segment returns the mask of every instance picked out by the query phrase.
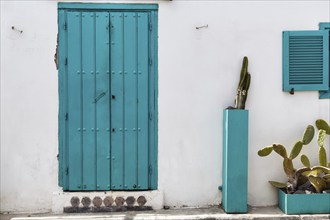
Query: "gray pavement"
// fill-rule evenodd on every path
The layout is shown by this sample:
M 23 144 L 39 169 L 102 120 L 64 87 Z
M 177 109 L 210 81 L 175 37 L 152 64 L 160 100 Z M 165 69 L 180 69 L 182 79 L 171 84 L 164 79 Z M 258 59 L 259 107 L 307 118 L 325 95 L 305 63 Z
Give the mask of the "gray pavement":
M 221 208 L 212 206 L 214 207 L 202 208 L 186 208 L 163 210 L 136 212 L 138 211 L 127 212 L 101 213 L 81 214 L 61 214 L 55 215 L 50 213 L 36 214 L 22 214 L 18 215 L 6 214 L 1 214 L 0 217 L 1 220 L 64 220 L 73 220 L 77 219 L 86 220 L 90 220 L 94 219 L 99 220 L 149 220 L 153 219 L 176 220 L 200 219 L 211 220 L 228 220 L 232 219 L 249 220 L 270 220 L 274 219 L 287 220 L 330 220 L 330 214 L 321 214 L 313 215 L 309 214 L 303 215 L 286 215 L 276 207 L 249 207 L 249 213 L 245 214 L 226 214 Z

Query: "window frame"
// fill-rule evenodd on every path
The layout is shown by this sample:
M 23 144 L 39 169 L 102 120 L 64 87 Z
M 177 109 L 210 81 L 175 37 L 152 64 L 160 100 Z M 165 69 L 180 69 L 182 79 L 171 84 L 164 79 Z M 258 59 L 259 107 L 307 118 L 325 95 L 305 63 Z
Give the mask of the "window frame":
M 319 91 L 319 99 L 330 99 L 330 67 L 328 68 L 329 76 L 329 89 L 326 91 Z M 330 40 L 330 22 L 322 22 L 320 23 L 319 24 L 319 30 L 329 30 L 329 42 Z M 329 56 L 329 66 L 330 64 L 330 54 Z M 330 53 L 330 44 L 329 46 L 329 55 Z

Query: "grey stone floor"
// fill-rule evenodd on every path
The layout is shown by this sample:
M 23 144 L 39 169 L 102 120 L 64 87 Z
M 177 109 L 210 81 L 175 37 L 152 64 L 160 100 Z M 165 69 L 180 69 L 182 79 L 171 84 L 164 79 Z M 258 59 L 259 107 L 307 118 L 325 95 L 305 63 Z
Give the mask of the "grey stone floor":
M 18 215 L 4 214 L 0 215 L 1 220 L 55 220 L 59 219 L 62 220 L 66 219 L 71 220 L 72 219 L 90 220 L 94 219 L 101 220 L 146 220 L 157 219 L 172 220 L 181 219 L 185 220 L 189 219 L 226 220 L 234 219 L 247 220 L 269 220 L 273 219 L 290 220 L 330 220 L 330 214 L 306 215 L 285 215 L 276 207 L 250 207 L 248 214 L 226 214 L 220 207 L 209 207 L 207 208 L 187 208 L 163 210 L 136 212 L 126 212 L 82 214 L 62 214 L 56 215 L 48 213 L 40 214 L 22 214 Z

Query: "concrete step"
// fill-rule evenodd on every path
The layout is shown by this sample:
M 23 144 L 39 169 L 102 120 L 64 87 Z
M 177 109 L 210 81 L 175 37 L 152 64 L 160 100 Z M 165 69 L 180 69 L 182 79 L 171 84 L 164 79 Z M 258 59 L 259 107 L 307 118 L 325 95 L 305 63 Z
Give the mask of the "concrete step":
M 290 215 L 285 215 L 281 210 L 276 207 L 250 207 L 248 214 L 226 214 L 220 207 L 209 207 L 207 208 L 186 208 L 163 210 L 138 212 L 134 211 L 128 212 L 121 212 L 93 214 L 58 214 L 58 215 L 43 213 L 45 214 L 24 214 L 20 215 L 2 214 L 0 220 L 5 220 L 73 220 L 77 219 L 82 220 L 131 220 L 149 220 L 153 219 L 176 220 L 198 219 L 217 220 L 229 220 L 233 219 L 248 220 L 270 220 L 274 219 L 287 220 L 330 220 L 330 214 L 318 214 Z

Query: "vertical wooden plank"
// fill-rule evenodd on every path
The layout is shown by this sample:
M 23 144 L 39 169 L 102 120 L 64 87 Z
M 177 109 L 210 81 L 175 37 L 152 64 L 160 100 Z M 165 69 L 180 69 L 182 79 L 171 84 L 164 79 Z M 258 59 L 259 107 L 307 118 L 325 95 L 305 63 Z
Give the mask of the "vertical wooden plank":
M 95 96 L 96 98 L 95 89 L 95 22 L 94 24 L 95 12 L 82 12 L 82 97 L 82 104 L 83 114 L 82 113 L 83 126 L 83 190 L 96 190 L 96 155 L 95 124 Z
M 124 159 L 125 163 L 124 168 L 124 189 L 137 189 L 137 101 L 137 55 L 137 27 L 136 22 L 137 20 L 136 13 L 130 12 L 126 12 L 124 15 L 124 82 Z
M 82 109 L 81 94 L 82 90 L 81 85 L 81 37 L 81 13 L 77 12 L 67 12 L 67 22 L 68 42 L 67 46 L 68 58 L 68 74 L 67 78 L 68 88 L 68 98 L 67 102 L 68 112 L 68 127 L 67 131 L 68 155 L 68 186 L 69 190 L 82 190 L 82 184 L 82 128 Z
M 138 164 L 137 162 L 138 172 L 138 189 L 148 189 L 149 185 L 149 181 L 148 166 L 149 162 L 148 158 L 149 150 L 148 139 L 149 127 L 149 107 L 148 109 L 149 101 L 149 92 L 148 88 L 149 78 L 149 66 L 148 62 L 149 54 L 149 33 L 148 26 L 149 22 L 148 13 L 138 13 L 138 57 L 138 92 L 137 90 L 138 98 L 138 118 L 137 116 L 138 124 L 138 149 L 137 156 Z M 150 120 L 152 120 L 151 114 L 150 116 Z
M 151 11 L 149 15 L 149 20 L 151 27 L 149 30 L 149 38 L 150 36 L 149 42 L 150 46 L 149 47 L 149 58 L 151 59 L 151 63 L 149 65 L 149 111 L 152 117 L 152 120 L 149 120 L 149 164 L 150 168 L 149 177 L 149 189 L 157 189 L 158 175 L 158 153 L 157 149 L 158 139 L 158 133 L 157 129 L 158 123 L 158 107 L 157 103 L 158 97 L 158 77 L 157 73 L 158 65 L 158 56 L 157 58 L 158 50 L 157 46 L 158 32 L 158 15 L 157 11 Z
M 124 176 L 124 138 L 123 134 L 124 124 L 124 116 L 123 112 L 124 100 L 124 92 L 123 69 L 123 27 L 123 13 L 118 12 L 114 12 L 110 14 L 110 19 L 111 25 L 110 29 L 111 41 L 111 56 L 110 60 L 111 72 L 111 189 L 113 190 L 124 189 Z
M 66 120 L 67 106 L 66 108 L 67 95 L 66 84 L 67 80 L 66 75 L 67 77 L 67 67 L 66 62 L 67 50 L 66 52 L 67 45 L 66 22 L 66 14 L 64 10 L 59 10 L 58 13 L 58 78 L 59 100 L 59 113 L 58 118 L 59 124 L 58 128 L 59 138 L 59 148 L 58 146 L 59 154 L 58 152 L 59 158 L 59 172 L 58 178 L 59 186 L 62 186 L 64 190 L 68 190 L 67 181 L 66 169 L 67 165 L 67 157 L 66 149 L 67 151 L 66 140 Z
M 96 106 L 96 125 L 97 129 L 96 132 L 97 142 L 96 140 L 97 148 L 97 190 L 110 190 L 110 100 L 110 83 L 109 64 L 110 60 L 109 41 L 109 30 L 110 26 L 109 21 L 109 12 L 97 12 L 96 15 L 96 96 L 95 100 Z

